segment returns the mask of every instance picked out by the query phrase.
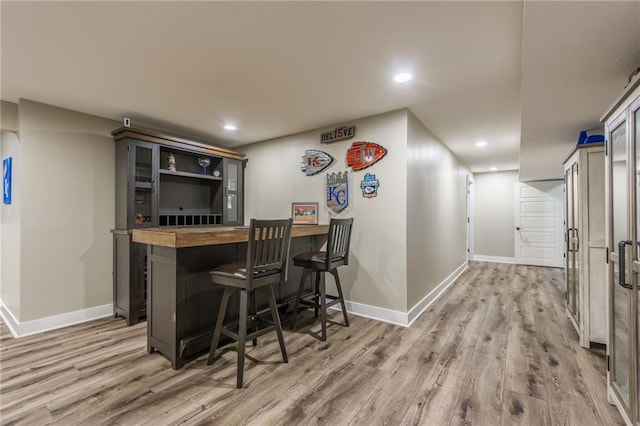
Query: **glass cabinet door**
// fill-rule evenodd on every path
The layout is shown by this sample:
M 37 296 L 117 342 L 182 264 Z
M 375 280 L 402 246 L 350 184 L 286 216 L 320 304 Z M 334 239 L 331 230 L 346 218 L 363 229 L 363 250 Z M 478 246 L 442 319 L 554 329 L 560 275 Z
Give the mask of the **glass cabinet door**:
M 635 163 L 634 165 L 633 182 L 635 189 L 634 217 L 635 233 L 635 250 L 632 249 L 634 278 L 634 283 L 635 289 L 630 290 L 632 312 L 630 319 L 633 324 L 632 331 L 635 326 L 635 345 L 632 345 L 630 356 L 632 361 L 631 366 L 631 371 L 636 371 L 633 375 L 635 378 L 635 410 L 636 424 L 640 426 L 640 275 L 640 171 L 640 100 L 632 105 L 632 117 L 634 128 L 634 149 L 635 153 L 634 157 Z
M 571 188 L 573 204 L 572 210 L 573 222 L 573 227 L 570 241 L 572 246 L 573 256 L 573 292 L 571 296 L 572 313 L 577 323 L 580 324 L 580 301 L 579 297 L 581 289 L 580 288 L 580 270 L 579 272 L 580 263 L 578 234 L 579 222 L 579 211 L 578 207 L 580 204 L 578 188 L 578 163 L 576 163 L 571 167 L 572 179 L 572 186 Z
M 243 179 L 242 162 L 239 160 L 235 160 L 224 158 L 224 193 L 223 220 L 225 225 L 243 225 Z
M 629 239 L 630 233 L 628 227 L 629 210 L 628 166 L 626 121 L 621 121 L 611 132 L 608 139 L 610 144 L 610 218 L 611 222 L 610 261 L 610 337 L 611 345 L 610 349 L 611 364 L 610 379 L 612 387 L 616 390 L 624 411 L 630 414 L 629 406 L 630 398 L 630 293 L 625 287 L 629 282 L 629 251 L 626 243 Z
M 566 298 L 567 308 L 571 315 L 575 315 L 575 288 L 576 284 L 575 263 L 576 253 L 573 247 L 572 241 L 574 230 L 574 209 L 575 205 L 573 195 L 573 176 L 572 169 L 570 168 L 566 171 L 565 178 L 566 210 Z
M 132 169 L 129 174 L 132 178 L 129 183 L 129 193 L 128 214 L 129 228 L 157 226 L 157 193 L 156 188 L 157 176 L 155 176 L 157 168 L 157 145 L 149 143 L 137 141 L 132 141 L 129 145 L 130 166 Z

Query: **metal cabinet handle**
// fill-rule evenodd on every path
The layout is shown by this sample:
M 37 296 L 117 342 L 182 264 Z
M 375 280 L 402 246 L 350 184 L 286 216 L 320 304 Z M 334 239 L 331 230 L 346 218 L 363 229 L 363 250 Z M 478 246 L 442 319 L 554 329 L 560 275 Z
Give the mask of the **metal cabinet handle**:
M 567 251 L 570 252 L 577 252 L 578 247 L 571 242 L 572 234 L 573 231 L 575 231 L 577 235 L 577 228 L 567 228 L 566 238 L 567 244 Z
M 626 271 L 625 259 L 626 257 L 626 246 L 632 244 L 632 241 L 628 240 L 623 240 L 618 243 L 619 255 L 619 277 L 618 284 L 622 287 L 629 289 L 633 288 L 631 284 L 627 284 L 625 279 Z

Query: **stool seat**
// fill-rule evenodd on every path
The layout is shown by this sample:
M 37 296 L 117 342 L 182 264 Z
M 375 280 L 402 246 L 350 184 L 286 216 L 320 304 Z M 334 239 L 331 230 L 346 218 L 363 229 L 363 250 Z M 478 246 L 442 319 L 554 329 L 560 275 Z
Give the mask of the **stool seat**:
M 315 268 L 321 270 L 325 269 L 327 257 L 327 251 L 313 251 L 311 252 L 306 252 L 296 255 L 293 259 L 295 266 Z M 330 261 L 330 263 L 338 263 L 336 262 L 344 261 L 345 257 L 343 256 L 334 256 Z
M 222 265 L 210 271 L 210 275 L 215 276 L 213 275 L 235 279 L 240 279 L 245 280 L 247 271 L 246 263 L 240 264 L 239 262 L 234 264 L 228 264 Z M 269 275 L 276 275 L 281 273 L 281 269 L 271 269 L 255 270 L 254 268 L 253 277 L 256 278 L 261 278 L 265 277 Z
M 251 339 L 256 346 L 258 337 L 272 331 L 276 331 L 284 363 L 288 361 L 273 285 L 279 284 L 285 277 L 291 236 L 292 219 L 280 220 L 261 220 L 251 219 L 247 247 L 246 262 L 221 265 L 210 271 L 211 282 L 224 288 L 212 339 L 207 365 L 213 364 L 221 333 L 238 342 L 237 375 L 237 388 L 243 388 L 243 377 L 246 341 Z M 257 311 L 255 291 L 262 288 L 267 290 L 271 319 L 263 318 Z M 225 323 L 225 314 L 231 295 L 240 292 L 239 303 L 238 320 Z M 266 327 L 259 328 L 257 323 L 266 323 Z M 248 322 L 252 324 L 252 331 L 248 332 Z
M 350 326 L 337 268 L 348 264 L 350 240 L 353 218 L 348 219 L 330 219 L 329 231 L 326 251 L 311 251 L 298 254 L 293 259 L 295 266 L 304 268 L 301 276 L 292 318 L 292 326 L 294 330 L 299 306 L 302 305 L 314 308 L 314 316 L 318 318 L 318 311 L 321 315 L 321 340 L 326 341 L 326 309 L 330 306 L 340 303 L 344 319 L 345 326 Z M 325 282 L 319 274 L 329 272 L 334 278 L 338 296 L 326 294 Z M 315 273 L 315 288 L 313 293 L 303 296 L 305 280 L 310 275 Z

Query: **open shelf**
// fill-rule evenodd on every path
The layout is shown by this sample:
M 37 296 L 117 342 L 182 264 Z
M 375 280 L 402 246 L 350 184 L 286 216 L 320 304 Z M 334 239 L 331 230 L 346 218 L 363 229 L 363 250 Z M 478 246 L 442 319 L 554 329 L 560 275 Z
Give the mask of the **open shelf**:
M 214 176 L 195 173 L 175 171 L 172 171 L 164 169 L 160 169 L 159 172 L 161 174 L 177 176 L 193 178 L 220 181 L 222 180 L 222 177 L 218 177 Z
M 159 214 L 159 226 L 163 227 L 166 226 L 185 226 L 208 225 L 222 225 L 222 214 Z

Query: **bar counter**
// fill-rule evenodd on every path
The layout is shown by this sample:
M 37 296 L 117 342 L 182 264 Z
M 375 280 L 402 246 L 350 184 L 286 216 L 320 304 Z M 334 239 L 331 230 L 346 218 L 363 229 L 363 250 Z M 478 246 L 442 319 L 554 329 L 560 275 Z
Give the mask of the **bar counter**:
M 201 246 L 244 242 L 248 242 L 248 227 L 232 227 L 226 226 L 204 227 L 192 227 L 152 228 L 146 228 L 134 229 L 132 232 L 134 242 L 173 248 L 180 248 Z M 327 235 L 329 225 L 294 225 L 292 229 L 292 237 L 299 237 L 321 235 Z
M 168 358 L 173 369 L 178 369 L 191 359 L 209 349 L 212 334 L 222 295 L 222 288 L 211 283 L 209 271 L 219 265 L 246 261 L 246 250 L 249 232 L 248 227 L 217 227 L 182 227 L 134 229 L 131 236 L 135 243 L 147 244 L 147 349 L 149 353 L 156 351 Z M 328 225 L 293 225 L 290 258 L 301 252 L 319 250 L 327 240 Z M 277 300 L 284 313 L 294 301 L 302 271 L 289 262 L 287 280 L 279 285 L 275 290 Z M 256 296 L 259 310 L 268 306 L 266 296 L 259 291 Z M 237 315 L 237 304 L 230 304 L 225 317 L 229 320 Z

